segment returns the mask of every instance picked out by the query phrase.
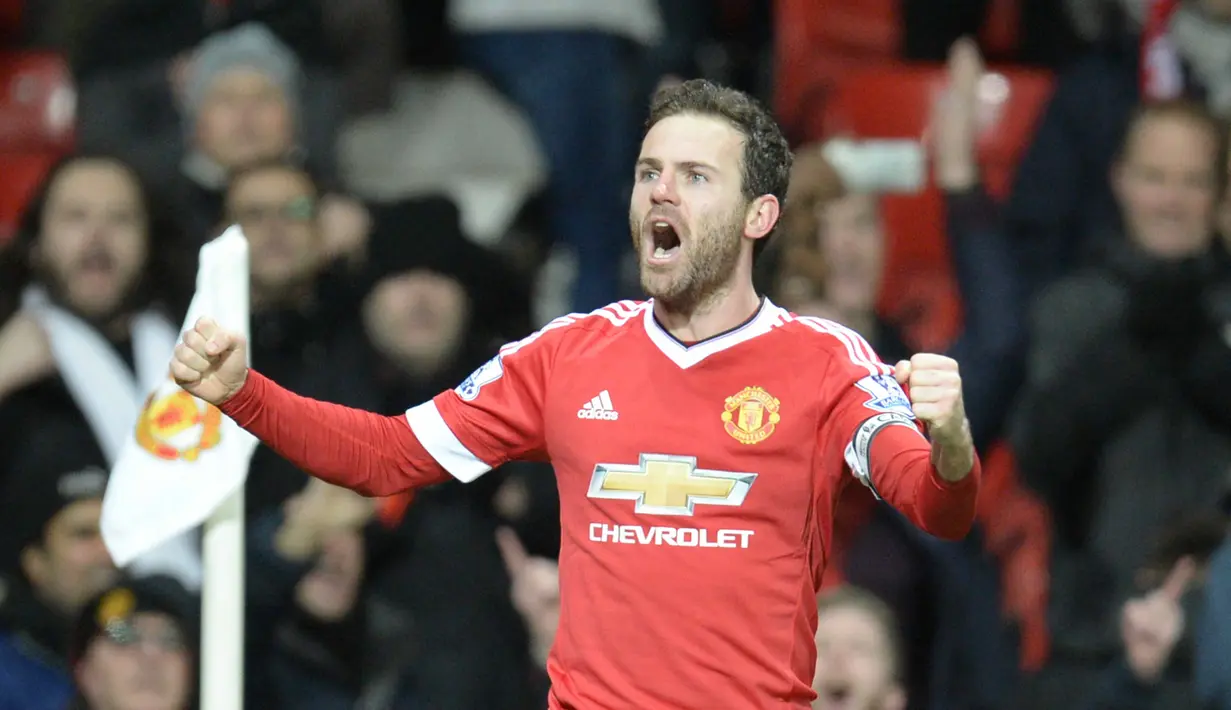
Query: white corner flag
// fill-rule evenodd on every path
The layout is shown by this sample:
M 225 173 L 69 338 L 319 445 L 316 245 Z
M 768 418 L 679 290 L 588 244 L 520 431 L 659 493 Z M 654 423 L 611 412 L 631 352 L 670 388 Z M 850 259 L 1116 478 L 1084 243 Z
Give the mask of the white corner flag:
M 150 395 L 114 467 L 104 500 L 101 524 L 102 536 L 116 565 L 122 567 L 166 541 L 205 522 L 230 495 L 243 486 L 257 440 L 214 407 L 185 392 L 167 374 L 167 379 Z M 208 315 L 227 328 L 247 335 L 249 329 L 246 296 L 241 310 L 227 305 L 248 293 L 247 242 L 238 227 L 233 227 L 201 248 L 196 290 L 183 329 L 190 329 L 200 317 Z
M 202 710 L 238 710 L 242 707 L 243 579 L 243 490 L 251 457 L 259 441 L 215 408 L 182 390 L 167 373 L 167 378 L 149 397 L 112 470 L 103 503 L 100 533 L 116 565 L 122 568 L 175 537 L 204 524 L 201 704 Z M 202 315 L 214 318 L 221 326 L 249 337 L 249 277 L 247 240 L 238 226 L 233 226 L 201 248 L 195 292 L 183 328 L 187 331 Z

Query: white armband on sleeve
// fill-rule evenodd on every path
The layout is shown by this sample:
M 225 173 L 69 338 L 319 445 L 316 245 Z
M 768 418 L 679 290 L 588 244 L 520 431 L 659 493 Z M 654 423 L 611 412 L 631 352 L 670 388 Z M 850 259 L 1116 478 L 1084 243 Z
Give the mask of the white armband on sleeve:
M 853 475 L 872 492 L 877 501 L 882 499 L 871 478 L 870 452 L 873 440 L 879 432 L 890 426 L 904 426 L 918 433 L 915 421 L 906 415 L 898 412 L 887 412 L 869 418 L 860 425 L 845 450 L 845 459 Z

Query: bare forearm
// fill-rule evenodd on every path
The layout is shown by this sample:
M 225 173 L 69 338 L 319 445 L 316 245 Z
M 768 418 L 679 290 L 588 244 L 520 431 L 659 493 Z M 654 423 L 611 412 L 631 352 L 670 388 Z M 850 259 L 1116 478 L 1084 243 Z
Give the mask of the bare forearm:
M 956 483 L 966 478 L 972 472 L 976 459 L 969 423 L 965 422 L 960 436 L 950 440 L 933 440 L 931 461 L 938 475 L 947 482 Z
M 221 407 L 222 411 L 280 455 L 314 477 L 371 496 L 385 496 L 447 480 L 448 475 L 425 450 L 411 431 L 403 416 L 389 417 L 315 400 L 292 393 L 255 371 L 250 371 L 243 388 Z

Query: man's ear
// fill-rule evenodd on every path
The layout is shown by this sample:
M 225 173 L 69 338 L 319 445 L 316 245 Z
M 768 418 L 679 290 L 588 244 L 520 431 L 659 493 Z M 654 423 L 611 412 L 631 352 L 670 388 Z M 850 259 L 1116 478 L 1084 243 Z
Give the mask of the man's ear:
M 746 212 L 744 236 L 753 239 L 761 239 L 768 235 L 778 222 L 781 215 L 781 205 L 775 196 L 766 194 L 752 200 Z

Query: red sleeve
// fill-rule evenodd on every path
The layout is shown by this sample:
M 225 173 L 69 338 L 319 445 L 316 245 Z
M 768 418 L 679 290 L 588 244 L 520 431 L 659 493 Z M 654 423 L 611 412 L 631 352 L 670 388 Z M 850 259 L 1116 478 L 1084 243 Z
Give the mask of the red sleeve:
M 826 461 L 845 461 L 847 471 L 880 498 L 888 502 L 924 531 L 945 539 L 960 539 L 968 533 L 974 518 L 980 468 L 977 458 L 971 473 L 959 482 L 951 483 L 941 478 L 933 460 L 932 448 L 913 412 L 907 394 L 893 377 L 891 368 L 881 363 L 863 339 L 847 330 L 852 347 L 835 356 L 829 379 L 833 404 L 821 432 Z
M 543 410 L 548 376 L 562 329 L 576 320 L 574 316 L 566 316 L 555 321 L 525 339 L 504 346 L 496 357 L 484 364 L 455 389 L 443 392 L 431 400 L 408 410 L 406 417 L 411 429 L 427 451 L 455 478 L 468 482 L 510 460 L 538 460 L 547 458 Z
M 317 478 L 371 496 L 385 496 L 447 480 L 448 476 L 411 431 L 405 418 L 400 416 L 389 417 L 315 400 L 292 393 L 254 370 L 250 370 L 244 387 L 221 407 L 221 411 L 293 464 Z

